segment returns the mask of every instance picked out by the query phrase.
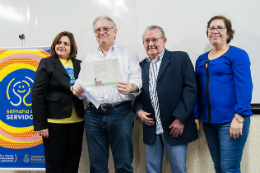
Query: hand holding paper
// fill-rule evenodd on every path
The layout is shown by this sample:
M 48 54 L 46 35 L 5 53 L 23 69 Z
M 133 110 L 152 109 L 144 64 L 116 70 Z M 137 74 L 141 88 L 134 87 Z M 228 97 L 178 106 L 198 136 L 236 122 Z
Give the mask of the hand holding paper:
M 126 94 L 130 93 L 132 86 L 129 82 L 118 82 L 117 87 L 118 92 L 124 95 L 128 95 Z
M 81 96 L 88 98 L 89 101 L 98 109 L 100 105 L 100 102 L 92 95 L 80 84 L 78 83 L 74 85 L 73 88 L 73 94 L 77 96 L 78 97 L 83 97 Z
M 126 95 L 130 93 L 133 93 L 138 91 L 138 86 L 137 88 L 136 84 L 128 82 L 118 82 L 117 87 L 118 92 L 124 95 Z
M 73 87 L 73 94 L 78 97 L 81 96 L 83 96 L 81 95 L 85 92 L 84 91 L 81 87 L 79 83 L 76 83 Z

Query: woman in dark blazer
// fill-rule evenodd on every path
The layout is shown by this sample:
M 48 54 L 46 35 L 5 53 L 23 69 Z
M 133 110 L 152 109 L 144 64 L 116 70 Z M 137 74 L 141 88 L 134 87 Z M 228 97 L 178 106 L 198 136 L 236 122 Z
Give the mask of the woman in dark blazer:
M 198 60 L 196 62 L 196 67 L 195 72 L 198 86 L 198 98 L 195 106 L 195 110 L 194 114 L 196 119 L 197 128 L 199 129 L 199 117 L 203 122 L 204 130 L 210 151 L 213 160 L 216 173 L 240 173 L 240 164 L 244 146 L 246 142 L 249 131 L 250 121 L 250 116 L 252 115 L 250 103 L 251 101 L 253 88 L 250 67 L 250 62 L 248 54 L 243 50 L 237 47 L 228 45 L 233 38 L 234 32 L 230 20 L 223 16 L 214 16 L 209 21 L 207 25 L 207 35 L 209 40 L 213 47 L 213 49 L 199 56 Z
M 84 129 L 84 107 L 83 102 L 73 95 L 72 90 L 73 85 L 78 76 L 80 69 L 80 60 L 75 59 L 77 52 L 77 46 L 73 34 L 69 32 L 65 31 L 58 34 L 53 41 L 51 48 L 51 57 L 45 58 L 42 59 L 36 72 L 32 93 L 32 107 L 34 127 L 34 131 L 39 131 L 39 135 L 43 137 L 43 141 L 45 150 L 45 157 L 46 173 L 77 173 L 81 154 L 83 133 Z

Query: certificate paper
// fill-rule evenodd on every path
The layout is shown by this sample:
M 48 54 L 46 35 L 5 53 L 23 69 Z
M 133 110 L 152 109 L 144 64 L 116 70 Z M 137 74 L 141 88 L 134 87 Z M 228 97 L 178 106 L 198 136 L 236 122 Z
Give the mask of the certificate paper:
M 111 88 L 115 88 L 118 83 L 120 80 L 119 66 L 118 59 L 109 59 L 107 60 L 103 60 L 99 61 L 89 62 L 82 63 L 81 68 L 82 72 L 82 82 L 83 86 L 87 89 L 100 89 Z
M 93 96 L 80 84 L 80 86 L 83 90 L 84 91 L 83 96 L 87 97 L 91 103 L 93 103 L 96 108 L 98 109 L 100 105 L 100 102 Z

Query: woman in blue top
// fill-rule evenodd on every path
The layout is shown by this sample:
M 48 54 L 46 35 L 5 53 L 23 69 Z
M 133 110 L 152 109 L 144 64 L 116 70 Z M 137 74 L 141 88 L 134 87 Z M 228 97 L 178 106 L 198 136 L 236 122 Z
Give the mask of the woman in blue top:
M 199 118 L 203 121 L 203 125 L 211 156 L 213 160 L 216 173 L 240 173 L 240 164 L 245 143 L 248 135 L 250 122 L 250 116 L 252 115 L 250 103 L 251 102 L 253 85 L 252 83 L 250 67 L 250 61 L 247 53 L 243 49 L 228 45 L 233 38 L 234 32 L 230 20 L 222 16 L 214 16 L 209 21 L 207 25 L 207 36 L 213 47 L 213 49 L 206 53 L 200 55 L 196 62 L 196 67 L 195 71 L 198 87 L 198 96 L 196 101 L 194 113 L 197 129 L 199 129 Z

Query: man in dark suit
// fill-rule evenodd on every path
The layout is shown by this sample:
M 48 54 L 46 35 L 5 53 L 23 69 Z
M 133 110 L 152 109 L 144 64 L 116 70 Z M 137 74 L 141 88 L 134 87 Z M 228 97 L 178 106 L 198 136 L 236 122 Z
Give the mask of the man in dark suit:
M 153 24 L 152 26 L 147 27 L 143 35 L 143 44 L 148 57 L 141 62 L 143 87 L 142 92 L 136 99 L 134 106 L 134 111 L 143 123 L 143 139 L 146 146 L 146 167 L 147 173 L 157 172 L 158 173 L 162 172 L 162 161 L 165 148 L 165 150 L 168 156 L 172 172 L 177 173 L 186 173 L 186 151 L 188 143 L 197 139 L 197 132 L 194 119 L 192 113 L 195 98 L 197 90 L 193 67 L 187 53 L 179 51 L 171 52 L 164 48 L 167 41 L 165 34 L 162 28 Z

